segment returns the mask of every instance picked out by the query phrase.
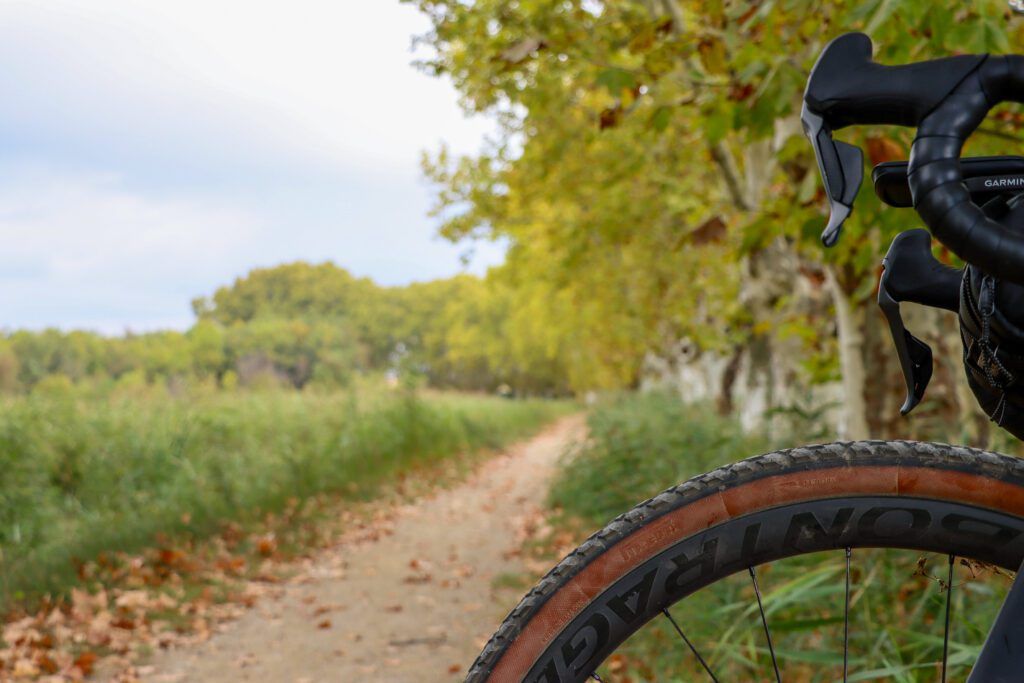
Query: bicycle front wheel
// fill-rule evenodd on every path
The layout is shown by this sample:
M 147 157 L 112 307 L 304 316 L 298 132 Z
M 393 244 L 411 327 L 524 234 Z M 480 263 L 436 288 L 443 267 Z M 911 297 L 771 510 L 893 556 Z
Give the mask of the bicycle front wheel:
M 821 668 L 829 669 L 827 680 L 846 680 L 849 656 L 850 556 L 858 548 L 881 548 L 948 556 L 951 577 L 954 557 L 1000 574 L 1008 587 L 1005 570 L 1016 571 L 1024 557 L 1024 461 L 1003 455 L 948 445 L 911 442 L 847 442 L 791 449 L 754 457 L 695 478 L 642 503 L 595 534 L 548 573 L 506 618 L 471 668 L 467 681 L 578 682 L 610 675 L 601 665 L 639 629 L 659 619 L 681 637 L 699 675 L 717 681 L 713 663 L 685 634 L 686 624 L 698 614 L 686 612 L 687 600 L 735 575 L 748 575 L 757 601 L 746 612 L 762 623 L 764 639 L 758 649 L 770 663 L 764 677 L 775 681 L 786 664 L 772 643 L 771 622 L 756 581 L 758 566 L 831 550 L 838 555 L 835 586 L 813 594 L 836 596 L 842 611 L 817 619 L 842 631 L 842 651 Z M 946 588 L 946 632 L 931 637 L 936 648 L 942 642 L 942 671 L 945 676 L 949 632 L 949 581 Z M 893 606 L 907 596 L 895 595 Z

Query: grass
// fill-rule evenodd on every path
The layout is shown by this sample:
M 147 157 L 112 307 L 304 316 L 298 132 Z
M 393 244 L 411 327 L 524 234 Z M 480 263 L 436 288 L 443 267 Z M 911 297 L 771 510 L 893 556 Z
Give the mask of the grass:
M 600 405 L 590 415 L 590 441 L 567 461 L 550 494 L 556 526 L 584 535 L 644 499 L 702 472 L 771 449 L 767 437 L 743 433 L 736 421 L 718 416 L 706 407 L 684 404 L 670 394 L 625 395 Z M 856 550 L 853 555 L 850 646 L 850 681 L 882 680 L 903 682 L 936 680 L 941 656 L 947 558 L 900 551 Z M 758 576 L 783 680 L 805 682 L 842 680 L 845 557 L 841 551 L 792 558 L 759 568 Z M 743 572 L 690 596 L 671 609 L 674 617 L 711 665 L 720 680 L 766 680 L 773 677 L 770 658 L 750 578 Z M 599 670 L 604 681 L 706 681 L 706 675 L 665 618 L 639 631 Z M 961 680 L 975 657 L 1010 580 L 981 567 L 957 565 L 952 596 L 953 624 L 950 646 L 950 680 Z
M 763 436 L 745 434 L 736 422 L 719 417 L 708 406 L 684 404 L 666 394 L 646 393 L 623 396 L 603 402 L 590 414 L 588 422 L 590 441 L 580 452 L 567 461 L 552 489 L 551 504 L 596 526 L 603 524 L 619 513 L 673 485 L 726 463 L 766 450 L 769 442 Z
M 214 533 L 227 522 L 243 522 L 299 505 L 306 499 L 327 493 L 353 500 L 368 500 L 405 473 L 504 445 L 537 429 L 541 424 L 573 408 L 568 403 L 506 400 L 492 397 L 379 391 L 319 394 L 279 390 L 249 393 L 208 392 L 182 396 L 148 390 L 119 394 L 67 389 L 0 400 L 0 596 L 7 607 L 47 594 L 58 594 L 77 583 L 80 565 L 107 552 L 132 552 L 152 545 L 162 537 L 180 535 L 201 538 Z

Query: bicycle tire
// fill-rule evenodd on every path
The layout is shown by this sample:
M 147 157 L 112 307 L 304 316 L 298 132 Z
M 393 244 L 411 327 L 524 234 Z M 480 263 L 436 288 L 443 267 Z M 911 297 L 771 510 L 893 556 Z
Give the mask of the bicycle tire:
M 867 441 L 834 443 L 783 450 L 750 458 L 689 480 L 637 505 L 598 531 L 551 570 L 508 615 L 467 673 L 467 683 L 526 681 L 555 683 L 584 681 L 598 664 L 641 626 L 686 595 L 751 566 L 802 554 L 840 548 L 887 547 L 949 554 L 984 561 L 1015 572 L 1024 557 L 1024 459 L 946 444 L 899 441 Z

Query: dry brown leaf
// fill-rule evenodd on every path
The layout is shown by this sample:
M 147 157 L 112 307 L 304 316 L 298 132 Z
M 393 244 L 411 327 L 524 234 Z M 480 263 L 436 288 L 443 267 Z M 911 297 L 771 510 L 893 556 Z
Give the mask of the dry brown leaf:
M 256 545 L 258 551 L 261 556 L 268 557 L 274 554 L 277 549 L 277 543 L 275 535 L 273 532 L 265 534 L 257 538 Z
M 60 667 L 57 662 L 48 655 L 44 653 L 40 653 L 36 658 L 36 662 L 41 670 L 43 672 L 47 674 L 56 674 Z
M 92 673 L 92 669 L 96 664 L 96 659 L 100 658 L 93 652 L 87 650 L 80 654 L 75 659 L 75 665 L 83 674 L 87 676 Z

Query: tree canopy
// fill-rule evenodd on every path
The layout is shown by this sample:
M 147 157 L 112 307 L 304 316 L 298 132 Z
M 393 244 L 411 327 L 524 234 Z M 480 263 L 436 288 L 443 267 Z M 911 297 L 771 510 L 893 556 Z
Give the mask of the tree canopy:
M 118 383 L 203 382 L 221 386 L 280 384 L 301 389 L 311 384 L 341 387 L 358 375 L 387 374 L 421 379 L 439 387 L 492 391 L 505 384 L 520 394 L 565 394 L 570 391 L 562 363 L 541 337 L 520 337 L 510 328 L 514 293 L 508 284 L 467 275 L 398 287 L 382 287 L 330 263 L 312 264 L 299 262 L 255 270 L 193 303 L 198 322 L 186 332 L 168 331 L 110 337 L 82 331 L 16 331 L 0 336 L 0 391 L 26 391 L 60 382 L 104 381 Z
M 531 312 L 522 318 L 542 330 L 553 346 L 564 345 L 570 383 L 575 389 L 636 385 L 651 358 L 671 359 L 681 345 L 728 356 L 759 347 L 769 383 L 816 383 L 842 376 L 851 409 L 851 433 L 865 435 L 866 377 L 892 374 L 864 304 L 873 293 L 881 257 L 895 233 L 914 225 L 916 217 L 881 207 L 866 186 L 838 248 L 825 252 L 818 238 L 825 221 L 824 202 L 811 151 L 797 119 L 807 73 L 828 39 L 855 29 L 873 37 L 879 62 L 900 63 L 965 52 L 1004 52 L 1020 42 L 1022 24 L 1013 22 L 1005 2 L 987 0 L 938 11 L 927 1 L 761 2 L 666 0 L 567 0 L 556 2 L 485 0 L 403 0 L 422 9 L 434 26 L 421 40 L 434 50 L 421 68 L 453 81 L 467 110 L 499 120 L 501 135 L 475 157 L 454 158 L 443 148 L 425 161 L 426 174 L 437 183 L 441 233 L 452 239 L 503 238 L 511 244 L 508 262 L 496 277 L 515 286 L 515 307 Z M 912 132 L 891 127 L 842 132 L 864 148 L 871 163 L 906 157 Z M 970 151 L 1002 150 L 1019 128 L 1019 116 L 1004 110 L 982 130 Z

